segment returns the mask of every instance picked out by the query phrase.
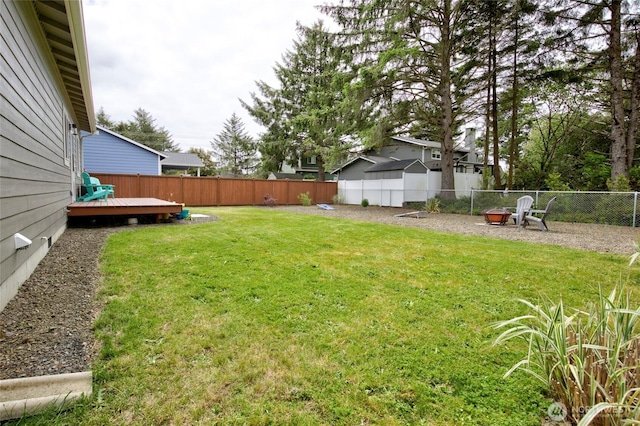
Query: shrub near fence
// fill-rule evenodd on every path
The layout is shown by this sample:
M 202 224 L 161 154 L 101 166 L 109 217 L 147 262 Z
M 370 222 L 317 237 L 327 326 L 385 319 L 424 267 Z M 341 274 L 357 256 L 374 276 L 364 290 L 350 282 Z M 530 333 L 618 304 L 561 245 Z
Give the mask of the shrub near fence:
M 332 203 L 334 197 L 337 193 L 337 185 L 336 181 L 326 182 L 283 180 L 243 179 L 208 177 L 132 175 L 93 173 L 91 175 L 98 178 L 101 182 L 115 185 L 115 195 L 119 198 L 155 198 L 182 203 L 189 206 L 222 206 L 245 205 L 264 205 L 264 196 L 268 194 L 276 199 L 276 204 L 285 205 L 300 205 L 299 194 L 308 192 L 313 203 Z

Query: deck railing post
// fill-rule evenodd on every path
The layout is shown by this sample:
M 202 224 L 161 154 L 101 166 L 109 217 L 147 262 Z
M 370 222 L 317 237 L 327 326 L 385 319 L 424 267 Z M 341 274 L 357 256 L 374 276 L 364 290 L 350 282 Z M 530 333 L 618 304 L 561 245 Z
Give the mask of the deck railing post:
M 186 200 L 184 186 L 184 180 L 182 175 L 180 175 L 180 192 L 181 190 L 180 203 L 182 203 L 187 204 Z
M 216 179 L 216 197 L 217 205 L 219 206 L 221 205 L 220 186 L 220 179 L 219 175 Z

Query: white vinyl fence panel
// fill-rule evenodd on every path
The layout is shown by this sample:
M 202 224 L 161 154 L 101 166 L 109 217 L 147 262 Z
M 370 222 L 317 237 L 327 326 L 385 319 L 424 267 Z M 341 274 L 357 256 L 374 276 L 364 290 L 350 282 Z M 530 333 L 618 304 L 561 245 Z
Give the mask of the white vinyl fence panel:
M 440 193 L 442 173 L 429 171 L 425 174 L 417 174 L 405 173 L 401 179 L 351 180 L 338 180 L 338 193 L 342 203 L 356 205 L 361 203 L 364 198 L 372 205 L 396 207 L 401 207 L 410 202 L 424 202 Z M 455 173 L 456 196 L 470 196 L 471 190 L 481 187 L 481 175 L 477 174 Z

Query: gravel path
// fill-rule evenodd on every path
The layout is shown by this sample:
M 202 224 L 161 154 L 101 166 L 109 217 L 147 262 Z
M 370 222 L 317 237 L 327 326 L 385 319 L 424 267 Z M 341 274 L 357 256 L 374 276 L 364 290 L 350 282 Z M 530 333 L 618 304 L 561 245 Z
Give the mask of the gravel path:
M 97 266 L 99 253 L 107 237 L 113 233 L 130 227 L 113 228 L 71 228 L 66 230 L 22 287 L 18 294 L 0 314 L 0 379 L 26 377 L 84 371 L 88 369 L 98 350 L 91 327 L 99 309 L 94 299 L 96 287 L 100 279 Z M 517 229 L 511 225 L 504 226 L 486 225 L 481 217 L 445 214 L 431 214 L 419 219 L 409 217 L 399 218 L 394 215 L 411 211 L 405 209 L 340 205 L 328 212 L 315 206 L 279 206 L 274 209 L 300 213 L 372 221 L 389 224 L 496 238 L 546 243 L 605 253 L 633 254 L 633 242 L 640 238 L 640 231 L 631 228 L 602 225 L 576 224 L 549 222 L 550 232 L 541 232 L 536 229 Z

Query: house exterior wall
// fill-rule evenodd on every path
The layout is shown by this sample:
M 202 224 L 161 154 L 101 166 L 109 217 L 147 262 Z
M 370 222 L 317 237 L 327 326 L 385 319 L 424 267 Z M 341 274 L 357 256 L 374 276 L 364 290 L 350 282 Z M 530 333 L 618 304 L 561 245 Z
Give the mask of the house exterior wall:
M 66 226 L 66 207 L 73 199 L 73 181 L 80 176 L 79 140 L 69 132 L 69 112 L 66 107 L 63 86 L 35 12 L 33 2 L 3 1 L 0 5 L 0 58 L 2 71 L 0 89 L 0 156 L 0 310 L 3 309 L 48 250 L 48 240 L 55 241 L 63 233 Z M 14 236 L 18 232 L 33 241 L 27 249 L 15 250 Z
M 317 156 L 303 156 L 300 160 L 300 168 L 306 170 L 316 170 L 316 172 L 318 168 L 317 161 Z
M 428 171 L 427 170 L 424 165 L 416 162 L 405 169 L 405 174 L 424 174 Z
M 389 170 L 385 171 L 370 172 L 364 173 L 364 180 L 390 179 L 401 179 L 403 174 L 403 170 Z
M 419 159 L 424 162 L 431 159 L 430 149 L 426 148 L 424 154 L 427 158 L 423 157 L 423 148 L 419 146 L 396 142 L 393 144 L 382 147 L 380 151 L 380 156 L 385 157 L 403 160 L 404 159 Z
M 440 151 L 435 148 L 427 147 L 423 147 L 402 142 L 395 141 L 390 145 L 388 145 L 381 148 L 380 155 L 384 157 L 399 159 L 419 159 L 423 162 L 428 162 L 432 160 L 432 151 Z M 455 151 L 453 155 L 454 160 L 461 158 L 466 154 L 465 152 Z
M 99 130 L 97 135 L 89 135 L 83 136 L 83 150 L 84 170 L 90 173 L 137 174 L 146 175 L 161 175 L 161 166 L 160 159 L 158 155 L 130 143 L 115 136 Z
M 338 180 L 359 180 L 364 178 L 364 170 L 372 166 L 374 163 L 361 159 L 355 161 L 343 170 L 339 171 L 338 176 Z

